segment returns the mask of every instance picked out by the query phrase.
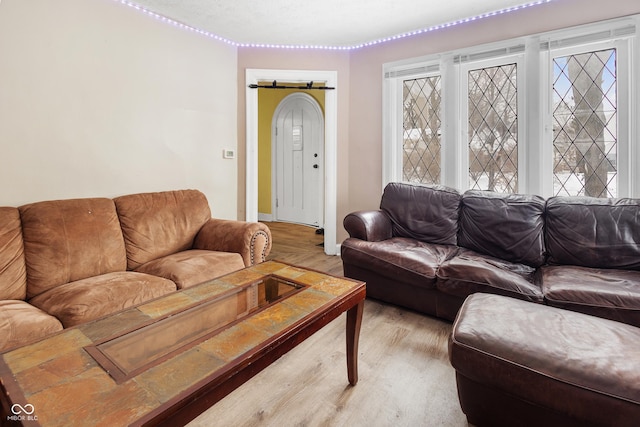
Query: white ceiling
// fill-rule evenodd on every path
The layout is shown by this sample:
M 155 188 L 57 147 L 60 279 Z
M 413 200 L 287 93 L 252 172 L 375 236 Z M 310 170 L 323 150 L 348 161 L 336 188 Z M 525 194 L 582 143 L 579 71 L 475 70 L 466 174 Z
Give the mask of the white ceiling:
M 519 6 L 550 1 L 495 0 L 252 0 L 131 0 L 143 8 L 184 24 L 240 44 L 308 45 L 319 46 L 353 47 L 358 45 L 483 15 Z

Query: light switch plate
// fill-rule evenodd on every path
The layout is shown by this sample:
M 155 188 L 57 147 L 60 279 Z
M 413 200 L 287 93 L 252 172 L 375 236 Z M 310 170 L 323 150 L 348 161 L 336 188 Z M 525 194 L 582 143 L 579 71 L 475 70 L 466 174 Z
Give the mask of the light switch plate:
M 223 158 L 226 159 L 235 159 L 236 155 L 235 149 L 224 149 L 223 152 Z

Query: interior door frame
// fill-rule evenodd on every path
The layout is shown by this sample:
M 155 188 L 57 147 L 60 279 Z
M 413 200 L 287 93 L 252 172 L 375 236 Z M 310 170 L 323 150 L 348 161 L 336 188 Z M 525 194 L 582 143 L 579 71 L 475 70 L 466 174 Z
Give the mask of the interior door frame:
M 246 119 L 246 221 L 258 221 L 258 90 L 248 86 L 263 81 L 272 81 L 277 80 L 295 83 L 322 82 L 327 86 L 336 88 L 325 92 L 325 118 L 324 165 L 325 169 L 324 178 L 324 221 L 325 225 L 324 242 L 324 252 L 329 255 L 338 255 L 338 250 L 336 238 L 337 232 L 337 78 L 337 71 L 289 70 L 257 69 L 245 69 Z
M 271 131 L 272 150 L 271 155 L 272 175 L 271 179 L 272 197 L 271 203 L 273 216 L 274 220 L 278 221 L 277 190 L 277 178 L 278 174 L 277 163 L 277 136 L 275 133 L 278 123 L 277 122 L 283 110 L 291 100 L 302 99 L 306 101 L 313 109 L 322 124 L 324 124 L 324 115 L 320 106 L 317 100 L 307 93 L 301 91 L 292 93 L 283 98 L 276 108 L 272 118 Z M 324 162 L 324 158 L 320 157 L 316 162 L 321 165 L 320 171 L 322 174 L 316 190 L 320 190 L 320 194 L 317 194 L 318 210 L 318 222 L 319 228 L 324 228 L 324 177 L 325 171 Z M 324 129 L 322 129 L 322 134 L 319 143 L 324 157 Z

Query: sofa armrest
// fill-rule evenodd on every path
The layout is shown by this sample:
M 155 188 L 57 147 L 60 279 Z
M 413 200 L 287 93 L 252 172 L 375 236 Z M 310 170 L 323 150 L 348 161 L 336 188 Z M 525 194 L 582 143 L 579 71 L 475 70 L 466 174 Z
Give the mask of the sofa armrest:
M 359 211 L 350 213 L 344 218 L 343 223 L 344 227 L 351 237 L 367 241 L 380 241 L 389 239 L 393 236 L 392 231 L 392 222 L 388 215 L 383 210 L 376 210 L 374 211 Z
M 239 253 L 242 257 L 246 267 L 264 262 L 271 249 L 272 242 L 271 233 L 268 227 L 264 223 L 217 219 L 213 218 L 206 222 L 196 236 L 194 243 L 194 249 L 200 249 L 227 252 L 234 252 Z

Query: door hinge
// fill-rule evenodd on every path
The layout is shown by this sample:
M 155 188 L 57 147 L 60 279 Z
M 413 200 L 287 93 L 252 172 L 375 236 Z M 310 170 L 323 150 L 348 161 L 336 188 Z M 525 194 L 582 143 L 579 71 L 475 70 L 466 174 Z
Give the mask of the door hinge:
M 277 198 L 276 199 L 275 203 L 277 208 L 278 206 L 279 208 L 279 202 Z

